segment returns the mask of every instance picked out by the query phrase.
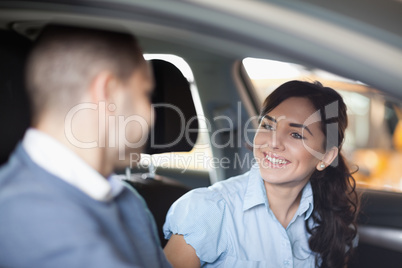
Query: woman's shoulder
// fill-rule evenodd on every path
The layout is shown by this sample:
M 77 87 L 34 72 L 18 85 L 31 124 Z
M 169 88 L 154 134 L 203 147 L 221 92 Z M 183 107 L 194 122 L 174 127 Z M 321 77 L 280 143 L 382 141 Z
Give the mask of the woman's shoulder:
M 209 240 L 223 241 L 219 234 L 226 214 L 226 202 L 221 192 L 214 189 L 204 187 L 192 190 L 175 201 L 168 211 L 163 229 L 164 233 L 166 239 L 170 239 L 171 234 L 176 234 L 183 235 L 187 243 L 193 246 L 198 252 L 202 246 L 197 244 L 202 241 L 206 241 L 207 236 Z
M 217 202 L 221 200 L 226 200 L 224 201 L 236 199 L 236 197 L 242 197 L 245 193 L 248 184 L 249 176 L 250 171 L 243 174 L 229 178 L 225 180 L 217 182 L 209 187 L 199 188 L 193 190 L 187 193 L 187 198 L 196 199 L 201 199 L 205 201 L 212 201 Z
M 177 200 L 172 208 L 174 210 L 184 212 L 184 213 L 189 212 L 195 213 L 201 217 L 212 214 L 219 215 L 223 215 L 236 213 L 235 211 L 242 208 L 249 180 L 249 172 L 244 173 L 244 174 L 230 178 L 226 180 L 218 182 L 209 187 L 195 189 L 187 193 L 178 200 Z

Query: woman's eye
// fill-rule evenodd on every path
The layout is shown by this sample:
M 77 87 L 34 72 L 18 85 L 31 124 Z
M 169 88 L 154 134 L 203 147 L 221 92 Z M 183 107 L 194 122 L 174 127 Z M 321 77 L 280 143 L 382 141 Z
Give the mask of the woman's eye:
M 304 139 L 304 137 L 298 133 L 292 133 L 291 136 L 296 139 Z
M 268 130 L 274 130 L 274 127 L 268 124 L 264 123 L 263 124 L 262 122 L 261 127 Z

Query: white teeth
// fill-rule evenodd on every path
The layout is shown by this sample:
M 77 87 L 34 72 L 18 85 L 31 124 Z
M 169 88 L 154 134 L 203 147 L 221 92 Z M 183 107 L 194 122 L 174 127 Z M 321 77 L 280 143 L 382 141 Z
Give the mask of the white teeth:
M 270 161 L 271 163 L 276 164 L 285 164 L 286 162 L 286 160 L 282 160 L 280 159 L 274 158 L 267 156 L 266 155 L 266 159 Z

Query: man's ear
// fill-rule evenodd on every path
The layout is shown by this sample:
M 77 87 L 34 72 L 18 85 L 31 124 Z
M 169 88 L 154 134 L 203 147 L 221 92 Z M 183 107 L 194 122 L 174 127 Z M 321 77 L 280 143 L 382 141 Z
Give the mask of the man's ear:
M 99 103 L 101 101 L 109 101 L 110 98 L 114 89 L 117 85 L 117 83 L 116 78 L 109 72 L 105 71 L 97 74 L 92 81 L 90 87 L 90 92 L 91 102 L 95 103 Z
M 320 171 L 324 170 L 327 167 L 333 162 L 338 155 L 339 151 L 340 150 L 336 147 L 334 146 L 329 150 L 328 150 L 321 161 L 317 164 L 316 169 Z

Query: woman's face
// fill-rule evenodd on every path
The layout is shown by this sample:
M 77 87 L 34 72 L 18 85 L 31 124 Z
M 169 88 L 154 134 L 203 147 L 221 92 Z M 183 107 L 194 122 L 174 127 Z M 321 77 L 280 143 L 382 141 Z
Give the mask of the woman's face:
M 320 161 L 311 153 L 312 151 L 323 153 L 323 146 L 325 138 L 320 125 L 319 117 L 310 101 L 306 98 L 296 97 L 292 97 L 284 101 L 269 113 L 265 115 L 261 122 L 254 139 L 254 156 L 259 164 L 261 175 L 265 182 L 273 184 L 279 184 L 293 186 L 306 183 L 316 168 Z M 316 122 L 307 125 L 307 122 Z

